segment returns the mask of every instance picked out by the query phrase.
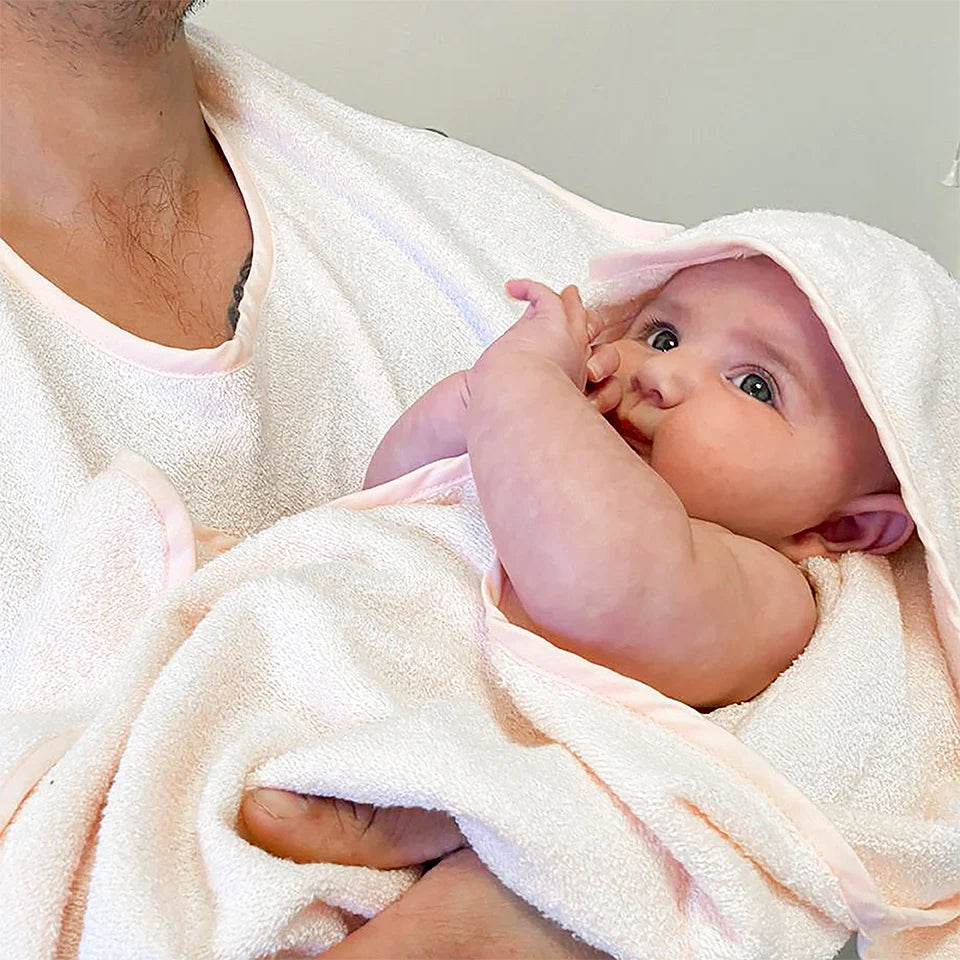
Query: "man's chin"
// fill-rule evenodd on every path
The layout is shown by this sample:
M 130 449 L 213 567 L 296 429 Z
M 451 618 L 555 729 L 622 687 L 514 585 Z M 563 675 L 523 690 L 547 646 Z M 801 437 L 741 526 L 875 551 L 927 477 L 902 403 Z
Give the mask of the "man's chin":
M 207 0 L 188 0 L 183 15 L 184 18 L 189 18 L 194 14 L 202 7 L 206 4 Z

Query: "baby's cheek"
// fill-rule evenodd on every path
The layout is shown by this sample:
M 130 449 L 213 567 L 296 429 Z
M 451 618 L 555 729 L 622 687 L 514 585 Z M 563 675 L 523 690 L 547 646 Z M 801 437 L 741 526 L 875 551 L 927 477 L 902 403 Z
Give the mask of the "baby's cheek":
M 689 516 L 729 525 L 724 521 L 737 509 L 741 496 L 735 492 L 736 478 L 729 475 L 723 456 L 717 456 L 711 447 L 705 447 L 698 456 L 692 449 L 667 448 L 660 444 L 659 439 L 651 454 L 650 465 L 671 487 L 682 502 Z
M 716 410 L 694 419 L 688 417 L 683 424 L 679 419 L 663 424 L 654 444 L 651 465 L 676 492 L 689 516 L 714 522 L 743 534 L 764 528 L 768 519 L 765 504 L 776 490 L 781 497 L 783 479 L 777 461 L 779 439 L 760 424 L 739 426 L 734 430 Z

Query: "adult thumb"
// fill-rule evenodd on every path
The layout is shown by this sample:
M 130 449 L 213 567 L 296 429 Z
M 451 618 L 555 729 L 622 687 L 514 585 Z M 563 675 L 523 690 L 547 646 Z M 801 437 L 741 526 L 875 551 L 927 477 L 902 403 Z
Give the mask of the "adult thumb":
M 377 807 L 338 798 L 306 796 L 289 792 L 263 788 L 246 793 L 241 803 L 237 832 L 249 842 L 276 856 L 293 860 L 298 863 L 323 862 L 388 869 L 418 864 L 441 857 L 465 845 L 465 841 L 452 817 L 438 811 L 401 807 Z

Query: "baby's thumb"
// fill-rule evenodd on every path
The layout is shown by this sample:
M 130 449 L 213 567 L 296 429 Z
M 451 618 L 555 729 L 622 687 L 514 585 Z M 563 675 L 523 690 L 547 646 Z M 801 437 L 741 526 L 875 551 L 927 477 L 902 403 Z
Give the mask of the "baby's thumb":
M 536 308 L 538 304 L 546 298 L 554 297 L 559 300 L 558 295 L 549 287 L 544 284 L 527 279 L 510 279 L 505 284 L 505 290 L 512 299 L 529 302 L 531 309 Z
M 333 798 L 308 796 L 271 789 L 258 789 L 245 795 L 241 804 L 238 831 L 243 838 L 272 854 L 302 863 L 323 862 L 388 869 L 423 863 L 440 857 L 465 845 L 465 840 L 450 815 L 416 808 L 381 807 Z
M 534 283 L 527 279 L 509 279 L 504 285 L 507 293 L 512 299 L 534 303 L 535 301 L 532 290 Z

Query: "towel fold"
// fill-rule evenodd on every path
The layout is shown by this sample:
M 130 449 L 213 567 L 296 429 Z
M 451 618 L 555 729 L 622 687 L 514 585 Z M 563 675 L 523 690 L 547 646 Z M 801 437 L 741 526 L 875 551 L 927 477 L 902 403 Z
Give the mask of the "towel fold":
M 242 791 L 264 785 L 372 803 L 449 810 L 484 863 L 520 896 L 585 941 L 617 957 L 758 960 L 831 958 L 855 929 L 863 958 L 947 960 L 960 954 L 960 711 L 957 690 L 957 529 L 960 300 L 955 281 L 914 247 L 870 227 L 826 215 L 754 210 L 597 263 L 592 300 L 616 301 L 657 286 L 685 264 L 764 252 L 787 268 L 809 296 L 877 426 L 920 534 L 890 558 L 852 554 L 802 562 L 818 598 L 818 628 L 804 652 L 758 698 L 704 714 L 552 645 L 506 620 L 497 607 L 503 579 L 465 457 L 428 465 L 389 484 L 307 509 L 239 542 L 194 523 L 167 475 L 129 449 L 85 487 L 60 529 L 58 554 L 29 617 L 25 650 L 68 644 L 75 621 L 99 623 L 98 657 L 52 670 L 70 696 L 68 715 L 30 714 L 42 661 L 23 665 L 21 721 L 74 739 L 14 810 L 0 845 L 0 945 L 8 956 L 223 958 L 314 955 L 347 934 L 345 911 L 370 918 L 416 881 L 416 868 L 388 871 L 278 860 L 242 841 L 235 830 Z

